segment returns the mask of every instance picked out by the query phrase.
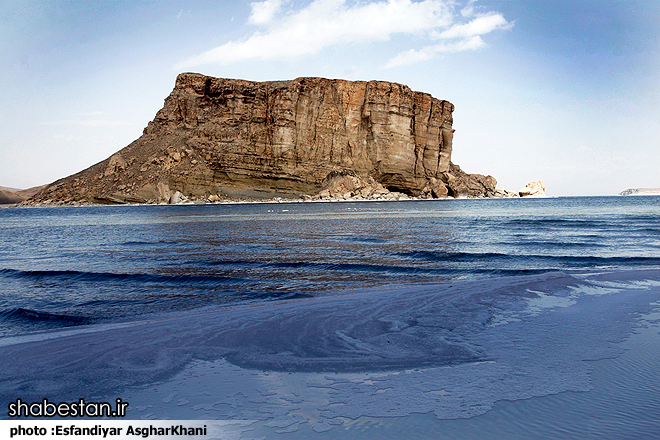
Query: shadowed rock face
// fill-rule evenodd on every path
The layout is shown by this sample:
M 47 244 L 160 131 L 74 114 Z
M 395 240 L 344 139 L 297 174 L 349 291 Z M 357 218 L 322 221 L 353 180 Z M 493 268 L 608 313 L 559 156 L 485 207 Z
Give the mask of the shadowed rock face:
M 258 82 L 215 78 L 193 73 L 183 73 L 178 76 L 175 87 L 162 108 L 144 130 L 144 135 L 110 158 L 79 173 L 54 183 L 30 201 L 35 202 L 151 202 L 165 201 L 178 191 L 183 197 L 195 199 L 242 197 L 246 198 L 291 197 L 318 193 L 331 175 L 343 174 L 372 179 L 390 190 L 425 197 L 464 196 L 491 196 L 495 189 L 495 178 L 466 174 L 451 163 L 453 105 L 399 84 L 380 81 L 351 81 L 316 78 L 300 78 L 289 81 Z
M 35 187 L 27 189 L 19 189 L 4 187 L 0 187 L 0 205 L 7 204 L 12 204 L 19 203 L 25 200 L 41 191 L 46 185 Z

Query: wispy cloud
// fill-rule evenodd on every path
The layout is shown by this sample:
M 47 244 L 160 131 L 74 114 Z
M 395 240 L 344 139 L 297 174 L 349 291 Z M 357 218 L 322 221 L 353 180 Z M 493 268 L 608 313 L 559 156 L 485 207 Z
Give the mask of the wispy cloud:
M 497 29 L 504 29 L 512 25 L 500 14 L 495 12 L 478 15 L 474 0 L 468 1 L 458 13 L 456 0 L 393 0 L 366 2 L 356 2 L 344 0 L 315 0 L 301 9 L 294 9 L 288 0 L 266 0 L 252 3 L 248 24 L 259 27 L 257 31 L 243 39 L 231 41 L 185 60 L 176 67 L 180 69 L 209 64 L 229 64 L 246 60 L 292 59 L 316 54 L 330 46 L 387 41 L 395 35 L 414 36 L 417 42 L 426 40 L 434 43 L 420 49 L 403 52 L 387 63 L 387 68 L 431 59 L 439 54 L 477 49 L 485 45 L 481 36 Z
M 439 34 L 439 38 L 445 39 L 468 38 L 489 33 L 497 29 L 508 29 L 511 25 L 500 13 L 490 13 L 490 14 L 482 15 L 465 24 L 456 24 Z
M 431 39 L 440 41 L 437 43 L 425 46 L 419 50 L 412 49 L 406 52 L 400 53 L 386 64 L 387 68 L 397 67 L 414 63 L 434 58 L 440 54 L 460 52 L 479 49 L 487 45 L 481 36 L 496 30 L 510 29 L 514 24 L 509 22 L 500 13 L 490 13 L 478 16 L 472 20 L 466 23 L 458 23 L 440 32 L 432 32 Z M 466 13 L 465 9 L 462 11 L 464 16 L 472 13 L 472 9 Z
M 486 45 L 481 36 L 474 36 L 468 39 L 463 39 L 455 41 L 443 42 L 434 45 L 426 46 L 419 50 L 411 49 L 410 50 L 399 54 L 388 62 L 384 67 L 390 68 L 413 64 L 432 59 L 441 54 L 461 52 L 478 49 Z
M 256 25 L 266 25 L 274 20 L 280 12 L 283 2 L 282 0 L 267 0 L 261 2 L 251 3 L 251 13 L 248 20 L 248 23 Z

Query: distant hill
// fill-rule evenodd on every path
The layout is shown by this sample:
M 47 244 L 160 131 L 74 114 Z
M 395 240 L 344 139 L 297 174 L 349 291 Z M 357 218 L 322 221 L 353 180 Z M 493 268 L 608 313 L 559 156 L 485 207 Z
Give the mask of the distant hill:
M 11 204 L 18 203 L 24 200 L 23 198 L 18 195 L 14 192 L 0 189 L 0 204 Z
M 5 204 L 12 204 L 19 203 L 23 201 L 36 194 L 43 189 L 47 185 L 43 185 L 39 186 L 26 189 L 19 189 L 7 187 L 0 186 L 0 205 Z
M 641 195 L 660 195 L 660 188 L 632 188 L 621 192 L 621 193 L 618 194 L 622 196 Z

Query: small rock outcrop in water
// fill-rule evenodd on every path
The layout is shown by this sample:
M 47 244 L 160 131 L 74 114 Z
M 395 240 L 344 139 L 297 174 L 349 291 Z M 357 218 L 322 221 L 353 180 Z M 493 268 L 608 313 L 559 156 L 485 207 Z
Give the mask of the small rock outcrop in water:
M 504 198 L 529 197 L 546 197 L 545 190 L 545 186 L 541 180 L 537 180 L 528 184 L 518 192 L 514 192 L 503 188 L 497 189 L 495 193 L 495 197 Z
M 621 196 L 642 195 L 660 195 L 660 188 L 633 188 L 625 190 L 618 194 Z
M 520 197 L 519 193 L 511 191 L 505 188 L 500 188 L 496 190 L 496 192 L 495 197 L 502 198 L 513 198 Z
M 533 182 L 529 183 L 523 188 L 519 192 L 520 197 L 546 197 L 545 191 L 545 187 L 541 179 Z
M 83 171 L 55 182 L 30 199 L 27 203 L 180 203 L 188 201 L 205 201 L 324 197 L 341 193 L 342 198 L 415 197 L 429 198 L 458 197 L 493 197 L 496 183 L 494 177 L 465 173 L 451 161 L 453 142 L 453 105 L 400 84 L 380 81 L 351 81 L 316 78 L 300 78 L 289 81 L 258 82 L 215 78 L 193 73 L 179 74 L 174 89 L 141 137 L 109 158 Z

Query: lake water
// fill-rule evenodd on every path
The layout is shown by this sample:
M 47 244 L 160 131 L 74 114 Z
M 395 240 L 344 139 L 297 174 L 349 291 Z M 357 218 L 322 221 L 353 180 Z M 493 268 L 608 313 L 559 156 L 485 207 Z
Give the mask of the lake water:
M 278 203 L 217 205 L 20 208 L 0 209 L 0 366 L 6 373 L 0 384 L 2 401 L 23 398 L 100 396 L 127 395 L 146 409 L 159 392 L 147 389 L 157 383 L 161 393 L 174 383 L 187 388 L 186 403 L 175 407 L 160 396 L 161 409 L 133 413 L 132 417 L 251 419 L 267 436 L 334 438 L 349 433 L 353 438 L 396 437 L 397 427 L 430 439 L 441 429 L 446 438 L 575 438 L 647 438 L 658 433 L 657 404 L 627 420 L 640 436 L 626 436 L 625 424 L 581 423 L 570 415 L 609 400 L 597 391 L 598 363 L 633 356 L 630 369 L 646 376 L 652 346 L 658 338 L 656 313 L 660 296 L 660 196 L 374 202 Z M 517 403 L 567 396 L 566 401 L 514 421 Z M 650 342 L 633 350 L 624 345 L 644 327 Z M 562 429 L 532 420 L 553 415 L 567 421 Z M 641 391 L 613 396 L 632 405 Z M 210 381 L 211 391 L 191 385 L 191 377 Z M 658 375 L 647 377 L 648 389 L 658 389 Z M 514 427 L 496 434 L 497 420 Z M 225 382 L 241 383 L 240 391 Z

